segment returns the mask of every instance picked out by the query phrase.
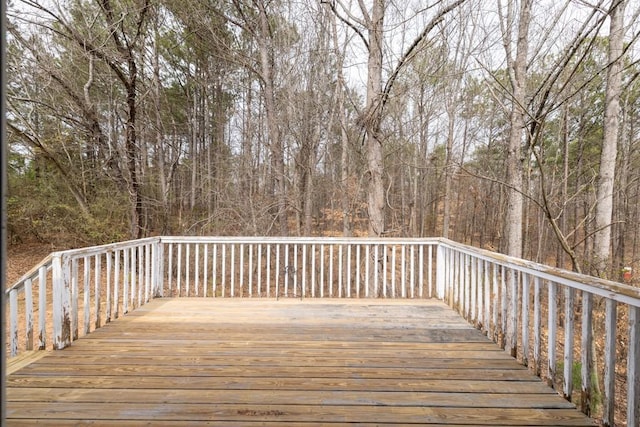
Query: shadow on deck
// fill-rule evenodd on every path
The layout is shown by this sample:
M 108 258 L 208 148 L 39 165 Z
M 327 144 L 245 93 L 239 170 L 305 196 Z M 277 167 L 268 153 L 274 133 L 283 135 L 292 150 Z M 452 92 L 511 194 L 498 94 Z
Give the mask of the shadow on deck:
M 69 348 L 48 353 L 7 376 L 7 425 L 152 425 L 157 426 L 210 425 L 387 425 L 427 424 L 432 425 L 526 425 L 583 426 L 595 424 L 441 302 L 436 300 L 275 300 L 179 298 L 155 300 L 73 343 Z

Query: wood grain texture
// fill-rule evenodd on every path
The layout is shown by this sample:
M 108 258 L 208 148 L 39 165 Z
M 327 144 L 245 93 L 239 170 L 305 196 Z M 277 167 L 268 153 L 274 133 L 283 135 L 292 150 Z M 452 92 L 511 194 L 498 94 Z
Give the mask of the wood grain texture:
M 23 362 L 7 378 L 7 425 L 145 425 L 168 426 L 205 425 L 217 426 L 256 425 L 334 426 L 349 425 L 523 425 L 586 426 L 595 424 L 443 304 L 432 300 L 242 300 L 181 298 L 155 300 L 73 343 L 71 347 Z

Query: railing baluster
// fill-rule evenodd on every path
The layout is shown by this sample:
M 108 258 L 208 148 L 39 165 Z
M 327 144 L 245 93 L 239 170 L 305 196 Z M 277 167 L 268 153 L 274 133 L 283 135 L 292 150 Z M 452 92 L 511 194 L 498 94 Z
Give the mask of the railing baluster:
M 499 303 L 500 299 L 499 294 L 498 265 L 493 263 L 492 268 L 492 284 L 493 294 L 492 313 L 493 333 L 494 341 L 498 342 L 498 337 L 500 329 L 500 325 L 498 317 L 499 311 Z
M 503 336 L 502 342 L 500 343 L 502 348 L 506 348 L 506 342 L 505 338 L 507 333 L 507 326 L 508 318 L 507 320 L 508 304 L 507 286 L 506 279 L 506 275 L 507 271 L 505 266 L 501 266 L 500 271 L 500 286 L 501 302 L 500 306 L 501 312 L 501 333 Z
M 627 425 L 632 426 L 636 426 L 640 425 L 640 307 L 629 306 L 629 345 L 627 365 Z
M 407 285 L 406 280 L 406 249 L 405 245 L 402 245 L 401 248 L 401 296 L 402 298 L 406 298 L 407 294 L 406 289 Z
M 145 272 L 145 276 L 144 281 L 145 279 L 144 302 L 145 304 L 149 302 L 153 273 L 152 270 L 152 264 L 153 250 L 152 245 L 148 244 L 150 245 L 145 245 L 144 249 L 145 255 L 145 266 L 144 270 Z
M 423 287 L 424 289 L 424 245 L 420 245 L 419 250 L 419 275 L 418 279 L 419 283 L 419 298 L 423 298 L 424 296 Z
M 90 264 L 89 257 L 84 257 L 83 260 L 84 269 L 83 280 L 83 303 L 84 315 L 83 322 L 84 326 L 83 330 L 83 334 L 86 335 L 90 332 L 91 319 L 90 312 L 90 268 Z
M 542 327 L 541 293 L 541 279 L 538 277 L 534 277 L 534 325 L 533 329 L 534 345 L 533 354 L 534 374 L 539 377 L 541 373 L 541 349 Z
M 338 251 L 338 297 L 342 299 L 343 293 L 343 283 L 344 269 L 344 265 L 343 267 L 344 261 L 343 246 L 339 244 Z
M 120 271 L 120 259 L 122 251 L 116 249 L 115 254 L 115 265 L 113 295 L 114 295 L 113 300 L 114 315 L 114 319 L 117 319 L 119 316 L 119 306 L 120 308 L 119 299 L 119 293 Z
M 284 297 L 288 296 L 289 279 L 290 271 L 290 249 L 289 244 L 285 244 L 285 255 L 284 272 L 283 270 L 284 278 Z
M 451 288 L 446 285 L 447 280 L 445 276 L 447 271 L 448 259 L 446 255 L 448 251 L 441 245 L 436 246 L 436 285 L 435 296 L 446 302 L 448 296 L 446 293 L 446 289 Z M 432 266 L 432 248 L 430 245 L 429 258 L 429 267 L 430 293 L 431 291 L 431 280 L 432 276 L 431 272 Z
M 365 297 L 369 298 L 370 286 L 370 268 L 371 262 L 370 245 L 366 244 L 366 252 L 365 257 L 366 255 L 365 268 Z
M 565 287 L 565 310 L 564 335 L 565 339 L 564 346 L 564 362 L 563 395 L 568 401 L 572 401 L 573 381 L 573 365 L 574 357 L 573 353 L 574 347 L 574 337 L 575 325 L 574 318 L 575 306 L 574 289 L 569 287 Z
M 416 285 L 415 280 L 416 276 L 415 271 L 415 246 L 411 244 L 410 251 L 410 272 L 409 276 L 410 288 L 410 296 L 412 299 L 415 298 L 415 289 Z
M 267 245 L 266 260 L 267 271 L 266 272 L 266 293 L 267 297 L 270 297 L 270 291 L 271 275 L 270 271 L 271 271 L 271 244 Z
M 258 244 L 257 249 L 258 253 L 257 254 L 257 261 L 258 265 L 257 270 L 257 295 L 262 297 L 262 244 Z
M 182 249 L 183 245 L 182 244 L 178 244 L 177 251 L 177 278 L 176 276 L 177 287 L 176 296 L 181 296 L 181 289 L 182 267 Z
M 460 314 L 463 310 L 463 306 L 462 304 L 463 298 L 463 278 L 461 274 L 460 264 L 461 253 L 455 252 L 452 258 L 453 267 L 453 271 L 454 277 L 453 276 L 454 294 L 455 308 Z
M 320 250 L 320 284 L 319 282 L 320 287 L 319 289 L 320 297 L 323 298 L 324 296 L 324 280 L 325 264 L 325 260 L 324 251 L 325 245 L 321 243 Z
M 582 412 L 589 416 L 591 415 L 591 409 L 592 405 L 591 392 L 592 385 L 591 378 L 593 367 L 593 360 L 592 345 L 593 335 L 592 331 L 593 313 L 593 296 L 588 292 L 582 291 L 582 320 L 581 327 L 582 331 L 581 342 L 581 403 L 580 405 Z
M 379 258 L 380 260 L 379 251 L 379 246 L 381 245 L 376 244 L 374 247 L 374 252 L 375 260 L 373 264 L 374 270 L 374 293 L 373 297 L 378 297 L 379 293 L 380 295 L 379 288 Z
M 79 296 L 78 271 L 78 262 L 77 258 L 73 258 L 71 265 L 71 341 L 77 340 L 79 335 L 79 315 L 78 300 Z
M 278 298 L 279 296 L 279 285 L 280 263 L 280 246 L 278 243 L 276 246 L 275 273 L 275 297 Z
M 143 285 L 145 281 L 145 259 L 146 259 L 144 251 L 144 246 L 138 246 L 138 274 L 137 297 L 137 307 L 143 306 L 144 302 L 142 297 L 143 295 Z
M 604 426 L 613 426 L 615 413 L 615 377 L 616 355 L 617 316 L 617 301 L 607 298 L 605 301 L 605 331 L 604 354 L 604 388 L 603 392 L 604 396 L 603 414 L 602 421 Z
M 352 247 L 350 243 L 347 247 L 347 259 L 346 257 L 347 263 L 346 283 L 347 285 L 347 295 L 346 295 L 349 299 L 351 296 L 351 266 L 352 262 L 351 258 L 352 254 Z
M 238 244 L 239 252 L 239 259 L 240 257 L 239 264 L 239 296 L 244 296 L 244 287 L 245 283 L 244 276 L 244 262 L 245 246 L 244 244 L 240 244 L 239 246 Z
M 101 260 L 102 256 L 100 254 L 96 254 L 94 258 L 94 291 L 95 313 L 95 329 L 99 329 L 101 326 L 101 292 L 102 294 L 101 285 Z
M 230 247 L 231 251 L 230 258 L 230 290 L 229 295 L 230 297 L 234 297 L 236 296 L 235 287 L 235 280 L 236 276 L 235 272 L 236 266 L 235 258 L 236 246 L 235 244 L 231 244 Z
M 302 261 L 301 292 L 301 298 L 304 298 L 306 295 L 306 288 L 307 266 L 307 245 L 305 244 L 303 245 L 302 246 Z
M 19 344 L 18 316 L 18 292 L 16 289 L 12 289 L 9 294 L 10 312 L 10 323 L 9 327 L 10 333 L 10 354 L 12 358 L 18 354 Z
M 397 294 L 396 285 L 396 267 L 397 263 L 396 252 L 396 247 L 397 246 L 393 245 L 391 247 L 392 251 L 391 262 L 392 263 L 391 270 L 391 289 L 392 295 L 394 299 Z
M 484 330 L 488 337 L 490 333 L 491 323 L 491 284 L 489 270 L 489 261 L 485 260 L 483 268 L 484 274 L 484 323 L 485 321 Z
M 333 297 L 333 264 L 334 246 L 330 244 L 329 249 L 329 298 Z
M 469 319 L 472 324 L 477 324 L 477 309 L 478 291 L 477 280 L 476 261 L 474 257 L 469 256 L 470 282 L 470 300 L 469 315 Z
M 112 310 L 112 305 L 111 284 L 112 278 L 113 256 L 113 252 L 110 251 L 106 253 L 106 293 L 105 291 L 106 296 L 105 319 L 105 323 L 111 322 Z
M 248 272 L 248 278 L 249 296 L 252 297 L 253 295 L 253 245 L 249 243 L 248 248 L 249 261 Z
M 474 263 L 476 272 L 476 287 L 477 295 L 476 299 L 477 303 L 477 307 L 476 324 L 478 328 L 483 328 L 485 323 L 484 314 L 484 284 L 483 280 L 484 276 L 484 261 L 478 258 L 476 258 Z
M 137 261 L 137 253 L 136 248 L 131 248 L 129 252 L 130 252 L 130 278 L 131 282 L 130 291 L 130 305 L 131 309 L 135 309 L 136 305 L 135 304 L 135 299 L 137 292 L 137 273 L 136 269 Z
M 522 277 L 522 293 L 521 298 L 522 302 L 521 325 L 522 347 L 522 363 L 525 367 L 529 365 L 529 352 L 530 348 L 529 341 L 529 319 L 530 291 L 529 276 L 523 272 Z
M 33 301 L 32 280 L 28 278 L 25 282 L 24 290 L 25 298 L 24 302 L 25 306 L 25 327 L 26 331 L 25 344 L 25 349 L 29 351 L 33 350 L 34 334 L 34 324 Z
M 473 257 L 466 253 L 463 258 L 464 260 L 465 293 L 465 308 L 463 316 L 470 324 L 473 324 L 473 315 L 472 317 L 474 299 L 473 286 Z
M 203 296 L 206 297 L 208 296 L 208 274 L 209 261 L 208 252 L 209 244 L 204 244 L 203 263 Z
M 195 264 L 194 279 L 195 285 L 194 283 L 195 296 L 199 296 L 200 274 L 200 246 L 199 244 L 195 244 Z
M 123 250 L 124 254 L 124 264 L 123 271 L 124 269 L 123 288 L 123 297 L 122 295 L 123 303 L 123 314 L 128 313 L 129 309 L 129 304 L 128 300 L 129 298 L 130 276 L 130 264 L 129 266 L 130 258 L 130 250 Z
M 316 245 L 312 243 L 311 250 L 311 294 L 312 298 L 315 298 L 316 294 Z
M 356 272 L 355 277 L 356 297 L 360 299 L 361 293 L 361 245 L 357 243 L 356 248 Z
M 293 263 L 294 261 L 292 275 L 293 273 L 293 293 L 294 297 L 297 297 L 298 281 L 297 282 L 298 272 L 298 246 L 296 243 L 294 246 L 294 258 Z
M 222 243 L 221 248 L 222 246 L 221 268 L 221 295 L 224 299 L 225 296 L 227 279 L 226 281 L 226 257 L 227 245 Z
M 39 303 L 38 326 L 38 334 L 39 340 L 38 349 L 42 350 L 46 349 L 47 335 L 46 329 L 47 321 L 47 267 L 44 266 L 39 268 L 39 278 L 38 282 L 39 286 Z
M 173 286 L 172 288 L 173 282 L 173 247 L 173 243 L 169 243 L 168 258 L 168 286 L 169 292 L 173 297 Z
M 165 286 L 164 279 L 164 265 L 165 261 L 164 252 L 165 245 L 159 241 L 153 244 L 152 251 L 154 259 L 153 272 L 153 298 L 160 297 L 164 297 L 164 290 Z
M 212 262 L 212 297 L 216 297 L 217 295 L 217 277 L 218 255 L 218 245 L 214 243 L 213 247 Z
M 557 311 L 556 296 L 557 286 L 555 282 L 548 282 L 548 289 L 548 348 L 547 352 L 548 356 L 548 369 L 547 371 L 548 385 L 555 389 L 556 377 L 556 351 L 557 329 Z
M 190 267 L 191 261 L 191 245 L 186 243 L 185 248 L 185 296 L 188 297 L 190 296 L 191 288 Z

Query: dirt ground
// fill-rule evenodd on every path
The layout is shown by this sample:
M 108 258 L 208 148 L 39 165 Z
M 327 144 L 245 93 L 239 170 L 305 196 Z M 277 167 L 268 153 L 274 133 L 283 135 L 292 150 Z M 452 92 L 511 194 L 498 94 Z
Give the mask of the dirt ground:
M 18 279 L 41 261 L 50 253 L 59 249 L 47 244 L 37 243 L 25 243 L 27 244 L 12 245 L 7 248 L 8 255 L 7 260 L 7 273 L 5 286 L 9 287 L 15 283 Z

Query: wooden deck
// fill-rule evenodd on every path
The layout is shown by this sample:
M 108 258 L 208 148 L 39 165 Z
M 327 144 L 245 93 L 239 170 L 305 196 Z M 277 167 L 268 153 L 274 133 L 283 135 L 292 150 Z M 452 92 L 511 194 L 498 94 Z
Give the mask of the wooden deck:
M 530 425 L 579 426 L 594 424 L 445 305 L 436 300 L 293 300 L 180 298 L 155 300 L 76 342 L 71 347 L 27 360 L 7 377 L 7 425 L 89 425 L 112 426 L 149 425 L 158 426 L 311 425 Z

